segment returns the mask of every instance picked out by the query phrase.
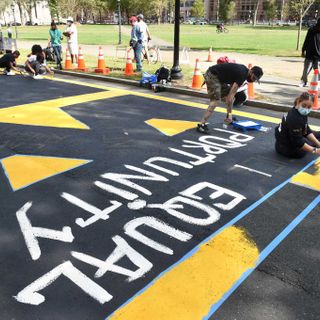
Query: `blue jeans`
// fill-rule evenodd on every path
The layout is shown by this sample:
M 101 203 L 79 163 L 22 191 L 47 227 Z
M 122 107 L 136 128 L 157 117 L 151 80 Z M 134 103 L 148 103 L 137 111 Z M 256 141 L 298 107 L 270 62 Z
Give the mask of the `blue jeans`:
M 62 47 L 60 46 L 53 46 L 53 49 L 55 53 L 56 59 L 57 66 L 58 65 L 62 64 L 61 63 L 61 55 Z
M 143 44 L 137 43 L 135 47 L 134 48 L 134 54 L 136 62 L 136 70 L 141 72 L 142 68 L 141 56 L 143 48 Z

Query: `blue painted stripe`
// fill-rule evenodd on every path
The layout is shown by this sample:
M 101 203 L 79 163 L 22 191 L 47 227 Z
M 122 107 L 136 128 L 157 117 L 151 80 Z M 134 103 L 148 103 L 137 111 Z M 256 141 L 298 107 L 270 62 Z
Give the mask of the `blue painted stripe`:
M 288 179 L 273 189 L 264 196 L 250 206 L 215 232 L 209 236 L 200 243 L 194 248 L 186 254 L 175 263 L 162 272 L 154 279 L 148 284 L 140 290 L 132 297 L 125 302 L 117 309 L 106 318 L 105 320 L 109 319 L 116 311 L 124 307 L 154 284 L 154 283 L 166 273 L 168 272 L 196 253 L 199 250 L 200 246 L 209 241 L 229 226 L 233 225 L 244 217 L 266 200 L 290 182 L 293 176 Z M 317 160 L 317 158 L 308 164 L 296 174 L 304 171 L 313 165 Z
M 251 274 L 270 254 L 298 225 L 305 219 L 308 215 L 320 202 L 320 195 L 318 195 L 291 223 L 264 249 L 259 255 L 259 259 L 255 267 L 245 272 L 228 292 L 215 304 L 211 308 L 209 314 L 202 319 L 209 319 L 218 309 L 230 296 Z

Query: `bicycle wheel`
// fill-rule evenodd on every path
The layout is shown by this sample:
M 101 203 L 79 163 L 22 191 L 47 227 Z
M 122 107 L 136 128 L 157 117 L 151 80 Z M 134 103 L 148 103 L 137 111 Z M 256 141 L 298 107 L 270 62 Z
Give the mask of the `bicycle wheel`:
M 149 59 L 150 63 L 156 64 L 158 61 L 158 53 L 156 49 L 154 48 L 149 48 L 148 53 L 149 51 Z
M 230 31 L 228 29 L 224 28 L 224 33 L 228 33 Z

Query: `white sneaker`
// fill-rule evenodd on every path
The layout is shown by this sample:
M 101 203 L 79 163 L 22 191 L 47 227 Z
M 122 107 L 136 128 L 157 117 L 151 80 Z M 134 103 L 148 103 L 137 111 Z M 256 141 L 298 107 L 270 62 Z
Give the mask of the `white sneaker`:
M 37 80 L 43 79 L 43 76 L 39 75 L 34 75 L 33 78 Z
M 301 87 L 308 87 L 308 83 L 303 81 L 301 81 L 298 86 Z
M 10 71 L 9 72 L 5 72 L 6 75 L 9 76 L 13 76 L 16 74 L 14 72 Z

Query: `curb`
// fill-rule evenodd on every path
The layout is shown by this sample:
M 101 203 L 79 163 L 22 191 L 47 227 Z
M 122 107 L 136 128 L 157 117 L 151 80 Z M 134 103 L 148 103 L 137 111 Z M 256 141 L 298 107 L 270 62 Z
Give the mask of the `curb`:
M 129 85 L 133 86 L 140 87 L 139 82 L 135 80 L 116 78 L 112 77 L 100 75 L 87 74 L 79 72 L 71 71 L 55 70 L 55 73 L 63 75 L 72 76 L 80 78 L 110 82 Z M 245 105 L 259 108 L 281 112 L 288 112 L 292 107 L 286 105 L 255 100 L 247 100 Z M 158 91 L 163 91 L 181 94 L 197 97 L 203 98 L 207 98 L 207 93 L 181 87 L 176 87 L 158 84 L 155 86 L 161 89 Z M 309 115 L 309 117 L 320 119 L 320 111 L 312 111 Z M 265 83 L 271 83 L 285 85 L 284 83 L 280 83 L 272 82 L 265 81 Z

